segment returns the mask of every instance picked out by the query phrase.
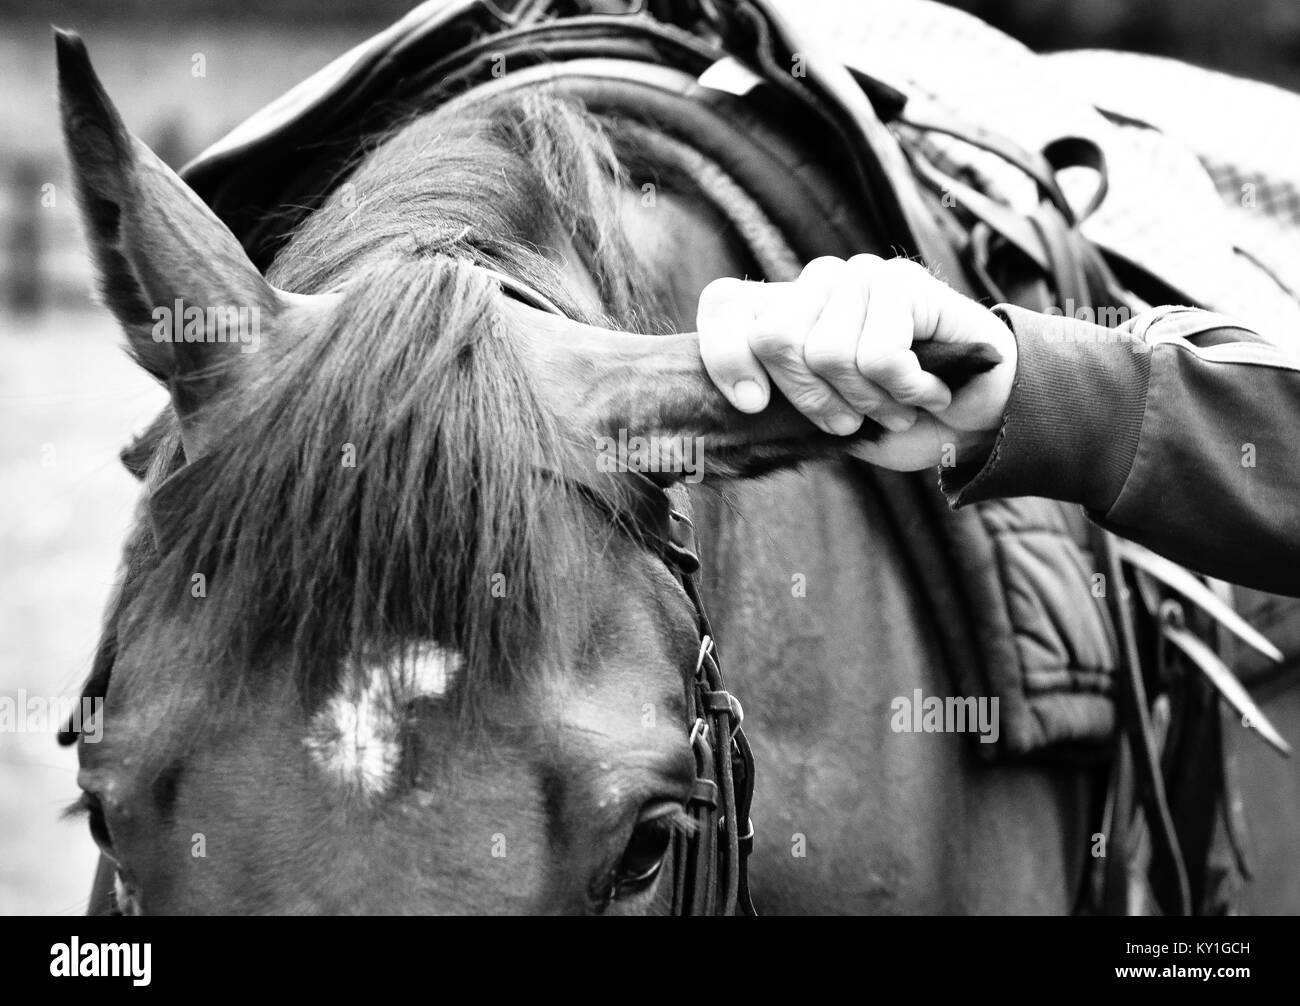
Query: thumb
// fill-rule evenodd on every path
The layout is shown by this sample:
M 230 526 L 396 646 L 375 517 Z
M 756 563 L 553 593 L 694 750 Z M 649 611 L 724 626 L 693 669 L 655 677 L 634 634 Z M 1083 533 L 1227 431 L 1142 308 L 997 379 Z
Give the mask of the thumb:
M 734 407 L 743 412 L 756 414 L 766 408 L 770 400 L 770 384 L 764 369 L 750 348 L 749 336 L 754 324 L 756 298 L 762 295 L 759 289 L 765 285 L 732 278 L 721 278 L 710 283 L 701 293 L 697 311 L 697 324 L 702 362 L 711 380 Z

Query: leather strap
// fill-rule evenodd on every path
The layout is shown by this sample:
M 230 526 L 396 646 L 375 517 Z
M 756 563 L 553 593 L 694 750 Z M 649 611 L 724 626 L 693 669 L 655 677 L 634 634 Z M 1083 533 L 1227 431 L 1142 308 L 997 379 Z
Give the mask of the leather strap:
M 722 899 L 715 914 L 757 916 L 750 896 L 748 880 L 748 860 L 753 848 L 754 832 L 751 813 L 754 784 L 754 758 L 742 727 L 743 709 L 738 700 L 724 687 L 715 640 L 696 575 L 685 575 L 682 584 L 697 613 L 702 642 L 692 687 L 688 689 L 688 706 L 694 710 L 699 722 L 707 723 L 704 733 L 711 733 L 716 757 L 716 775 L 722 794 L 721 840 L 726 843 L 725 853 L 717 858 L 722 872 L 716 885 Z M 684 533 L 694 536 L 694 528 L 689 518 L 674 509 L 673 519 Z M 695 555 L 693 540 L 687 551 Z M 686 842 L 691 836 L 681 836 L 678 842 Z
M 748 858 L 753 846 L 754 828 L 750 817 L 754 784 L 754 759 L 742 727 L 743 707 L 723 682 L 715 639 L 698 583 L 699 561 L 692 522 L 673 502 L 667 491 L 643 474 L 631 471 L 619 474 L 618 493 L 613 495 L 609 484 L 595 486 L 568 478 L 563 480 L 606 513 L 623 529 L 658 554 L 677 576 L 696 613 L 701 642 L 696 664 L 685 686 L 689 738 L 696 765 L 696 780 L 685 809 L 694 827 L 673 839 L 672 910 L 677 915 L 756 915 L 748 886 Z
M 1097 553 L 1106 570 L 1107 596 L 1119 637 L 1120 674 L 1118 683 L 1119 719 L 1123 741 L 1133 768 L 1137 804 L 1141 808 L 1156 849 L 1167 860 L 1176 888 L 1175 910 L 1181 915 L 1191 914 L 1192 906 L 1186 866 L 1169 809 L 1142 670 L 1142 664 L 1130 591 L 1122 563 L 1107 534 L 1100 531 L 1095 537 Z M 1117 852 L 1122 853 L 1127 842 L 1122 842 Z M 1116 809 L 1122 814 L 1125 810 L 1122 804 Z
M 1085 158 L 1081 152 L 1074 158 L 1070 158 L 1071 148 L 1058 146 L 1059 140 L 1047 149 L 1055 152 L 1056 159 L 1030 151 L 977 123 L 966 121 L 913 97 L 909 99 L 897 118 L 898 123 L 926 132 L 946 135 L 995 155 L 1028 175 L 1037 185 L 1040 200 L 1050 202 L 1065 218 L 1069 226 L 1077 225 L 1072 208 L 1059 185 L 1055 174 L 1065 167 L 1081 166 Z M 1101 153 L 1097 149 L 1097 157 L 1087 154 L 1086 161 L 1096 163 Z
M 958 139 L 996 156 L 1025 174 L 1036 186 L 1040 206 L 1027 215 L 978 191 L 966 182 L 947 176 L 917 150 L 911 150 L 912 166 L 919 179 L 968 221 L 969 236 L 965 257 L 968 269 L 986 288 L 985 292 L 1002 301 L 1006 297 L 993 276 L 993 262 L 1001 247 L 1014 249 L 1046 277 L 1059 305 L 1091 306 L 1101 298 L 1112 304 L 1141 306 L 1116 278 L 1099 250 L 1080 233 L 1078 227 L 1100 206 L 1110 186 L 1104 154 L 1096 143 L 1083 137 L 1061 137 L 1048 144 L 1040 154 L 1026 150 L 1009 139 L 978 124 L 967 122 L 912 97 L 897 116 L 897 123 L 916 134 L 935 133 Z M 1077 214 L 1065 196 L 1057 177 L 1064 170 L 1083 168 L 1093 172 L 1099 181 L 1083 210 Z

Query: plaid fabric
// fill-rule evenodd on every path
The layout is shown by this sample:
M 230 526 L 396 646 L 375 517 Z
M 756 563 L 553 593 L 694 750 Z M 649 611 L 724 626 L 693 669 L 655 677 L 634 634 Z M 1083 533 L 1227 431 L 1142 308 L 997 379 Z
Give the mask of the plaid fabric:
M 1300 227 L 1300 191 L 1291 180 L 1273 178 L 1262 173 L 1245 169 L 1238 165 L 1218 160 L 1211 155 L 1203 155 L 1202 160 L 1224 199 L 1229 204 L 1257 210 L 1265 217 L 1265 222 L 1273 221 L 1280 227 L 1287 229 Z
M 937 111 L 986 128 L 1032 151 L 1057 138 L 1080 135 L 1096 142 L 1106 154 L 1110 185 L 1106 200 L 1082 229 L 1099 246 L 1142 267 L 1197 304 L 1228 314 L 1279 341 L 1300 341 L 1300 95 L 1165 60 L 1122 53 L 1089 51 L 1041 56 L 968 14 L 925 0 L 790 0 L 793 15 L 823 26 L 828 46 L 838 57 L 930 103 Z M 1037 198 L 1033 183 L 997 157 L 950 137 L 928 134 L 920 138 L 902 136 L 937 166 L 1007 204 L 1028 209 Z M 1070 171 L 1062 174 L 1061 185 L 1072 204 L 1081 210 L 1097 187 L 1092 172 Z

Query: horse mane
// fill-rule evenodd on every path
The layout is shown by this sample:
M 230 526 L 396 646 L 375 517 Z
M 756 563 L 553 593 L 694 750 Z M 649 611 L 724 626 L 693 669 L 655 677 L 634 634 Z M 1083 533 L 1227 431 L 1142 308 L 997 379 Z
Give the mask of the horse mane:
M 623 235 L 616 198 L 625 180 L 608 129 L 573 103 L 536 93 L 451 106 L 404 123 L 368 154 L 284 245 L 268 273 L 271 283 L 304 295 L 346 287 L 325 326 L 288 343 L 265 338 L 258 373 L 214 406 L 206 421 L 221 432 L 184 487 L 168 551 L 134 591 L 124 591 L 107 631 L 153 633 L 160 653 L 170 649 L 223 693 L 248 695 L 255 670 L 289 663 L 303 698 L 312 705 L 336 689 L 349 656 L 400 664 L 415 642 L 432 639 L 463 658 L 458 694 L 468 708 L 476 690 L 554 665 L 573 617 L 573 586 L 575 535 L 590 530 L 563 477 L 573 461 L 552 418 L 539 401 L 500 306 L 502 294 L 477 265 L 508 273 L 540 290 L 576 319 L 606 325 L 654 325 L 633 306 L 660 303 Z M 599 289 L 606 313 L 594 318 L 566 291 L 561 263 L 551 258 L 557 237 L 568 238 Z M 154 457 L 149 481 L 154 487 L 179 466 L 179 442 L 165 437 L 169 457 Z M 206 578 L 206 598 L 190 598 L 195 573 Z

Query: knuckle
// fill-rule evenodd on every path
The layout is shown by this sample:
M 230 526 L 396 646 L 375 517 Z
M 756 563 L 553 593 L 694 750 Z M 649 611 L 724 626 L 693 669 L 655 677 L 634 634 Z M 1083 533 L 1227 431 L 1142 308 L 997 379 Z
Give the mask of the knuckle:
M 883 352 L 876 356 L 860 362 L 860 368 L 864 375 L 879 383 L 897 383 L 907 380 L 911 375 L 913 369 L 908 358 L 911 353 Z
M 859 358 L 856 362 L 856 370 L 864 379 L 882 385 L 888 381 L 890 375 L 886 368 L 882 366 L 882 362 L 879 356 L 867 358 Z
M 860 253 L 852 257 L 848 260 L 848 264 L 858 270 L 870 270 L 878 268 L 886 264 L 887 260 L 883 259 L 877 255 L 869 253 Z
M 860 386 L 856 388 L 844 389 L 840 392 L 854 409 L 871 416 L 879 414 L 888 404 L 885 398 L 878 392 L 867 387 Z
M 701 304 L 721 304 L 732 303 L 740 297 L 745 287 L 745 281 L 734 277 L 722 277 L 713 280 L 707 284 L 701 292 L 699 300 Z
M 894 400 L 902 404 L 913 405 L 924 399 L 925 395 L 925 388 L 911 379 L 895 383 L 890 389 Z
M 751 334 L 748 341 L 749 347 L 756 356 L 764 360 L 791 366 L 803 364 L 803 348 L 800 340 L 789 328 L 777 325 L 763 328 Z
M 844 268 L 846 264 L 844 259 L 834 256 L 818 256 L 811 260 L 805 265 L 800 275 L 800 279 L 810 274 L 816 275 L 830 271 L 838 271 Z
M 697 321 L 703 329 L 732 319 L 748 319 L 753 313 L 752 305 L 756 303 L 758 294 L 748 282 L 731 277 L 725 277 L 711 281 L 700 293 L 697 309 Z
M 925 265 L 913 259 L 900 257 L 890 260 L 885 264 L 891 273 L 899 277 L 914 281 L 918 281 L 924 278 L 929 278 L 931 274 Z
M 832 256 L 823 256 L 812 260 L 803 268 L 795 284 L 797 288 L 807 291 L 812 290 L 818 295 L 824 297 L 826 293 L 840 278 L 848 266 L 845 260 Z
M 793 389 L 787 396 L 790 403 L 797 411 L 806 415 L 814 415 L 828 412 L 832 403 L 831 396 L 825 389 L 809 385 Z
M 756 336 L 786 333 L 791 338 L 805 331 L 810 323 L 811 318 L 816 318 L 817 300 L 793 284 L 784 284 L 777 286 L 768 286 L 748 304 L 747 327 Z
M 894 383 L 910 378 L 921 370 L 911 349 L 910 338 L 905 344 L 900 340 L 897 344 L 883 343 L 877 345 L 860 347 L 856 362 L 859 372 L 869 379 L 881 384 Z
M 840 347 L 822 342 L 810 342 L 804 346 L 803 355 L 804 362 L 810 370 L 822 376 L 841 376 L 856 372 L 856 361 L 852 355 L 846 355 Z
M 854 256 L 851 262 L 862 274 L 883 279 L 888 278 L 896 281 L 913 279 L 921 275 L 930 275 L 925 265 L 913 259 L 905 257 L 881 258 L 876 255 L 864 255 Z

